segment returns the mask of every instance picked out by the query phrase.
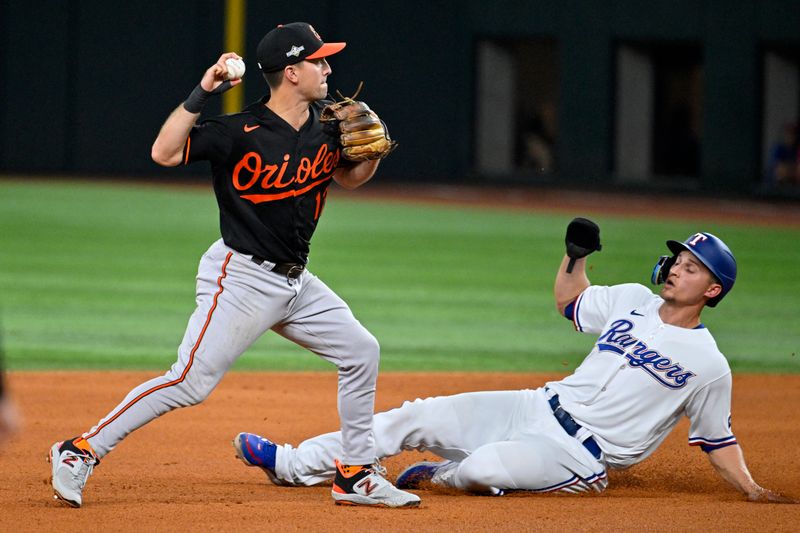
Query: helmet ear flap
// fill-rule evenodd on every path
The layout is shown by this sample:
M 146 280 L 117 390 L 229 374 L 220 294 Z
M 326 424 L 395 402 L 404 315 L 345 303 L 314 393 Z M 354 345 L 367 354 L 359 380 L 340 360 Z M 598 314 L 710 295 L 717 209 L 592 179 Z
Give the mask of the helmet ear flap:
M 657 285 L 664 283 L 668 277 L 670 269 L 674 264 L 677 258 L 676 256 L 661 256 L 653 269 L 651 276 L 651 283 Z

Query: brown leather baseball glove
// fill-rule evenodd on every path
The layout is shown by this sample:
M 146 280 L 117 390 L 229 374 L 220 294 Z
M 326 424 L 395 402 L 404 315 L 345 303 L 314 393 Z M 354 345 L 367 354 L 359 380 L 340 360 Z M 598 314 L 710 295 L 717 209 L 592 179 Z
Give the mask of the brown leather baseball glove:
M 352 97 L 343 97 L 339 94 L 342 100 L 328 105 L 323 109 L 320 118 L 321 122 L 333 125 L 338 124 L 338 128 L 343 158 L 352 161 L 359 161 L 381 159 L 389 155 L 396 147 L 397 143 L 391 139 L 385 125 L 375 112 L 371 110 L 365 102 L 354 100 L 360 90 L 361 86 Z

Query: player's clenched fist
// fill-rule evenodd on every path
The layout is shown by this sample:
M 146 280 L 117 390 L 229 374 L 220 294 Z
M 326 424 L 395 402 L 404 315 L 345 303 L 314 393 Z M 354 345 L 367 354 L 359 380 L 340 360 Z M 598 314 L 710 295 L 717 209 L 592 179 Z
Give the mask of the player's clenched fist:
M 581 217 L 572 220 L 568 226 L 565 239 L 566 249 L 566 253 L 570 259 L 566 272 L 571 273 L 576 260 L 587 256 L 595 251 L 600 251 L 602 247 L 600 243 L 600 230 L 598 225 L 592 221 Z
M 194 89 L 183 103 L 183 107 L 191 113 L 200 113 L 205 105 L 209 97 L 220 94 L 241 83 L 245 70 L 245 66 L 241 57 L 232 51 L 221 55 L 217 62 L 207 69 L 200 82 Z
M 241 57 L 232 51 L 221 55 L 217 62 L 206 70 L 200 84 L 204 90 L 211 92 L 216 90 L 227 81 L 231 81 L 223 91 L 240 83 L 245 71 L 245 66 Z

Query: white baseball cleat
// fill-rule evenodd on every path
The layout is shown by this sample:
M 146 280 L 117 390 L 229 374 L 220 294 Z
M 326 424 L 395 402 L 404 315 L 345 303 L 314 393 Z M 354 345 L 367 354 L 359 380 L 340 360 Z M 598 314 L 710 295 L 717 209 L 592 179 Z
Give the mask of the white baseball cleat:
M 54 497 L 73 507 L 79 508 L 82 504 L 82 491 L 88 478 L 92 473 L 94 466 L 100 462 L 91 452 L 77 448 L 69 441 L 57 442 L 50 449 L 48 460 L 52 465 L 52 474 L 51 481 L 54 491 Z
M 403 507 L 418 507 L 420 503 L 420 498 L 414 494 L 400 490 L 384 478 L 385 470 L 378 465 L 358 466 L 343 465 L 336 459 L 336 474 L 332 489 L 332 495 L 337 505 L 354 505 L 398 508 Z

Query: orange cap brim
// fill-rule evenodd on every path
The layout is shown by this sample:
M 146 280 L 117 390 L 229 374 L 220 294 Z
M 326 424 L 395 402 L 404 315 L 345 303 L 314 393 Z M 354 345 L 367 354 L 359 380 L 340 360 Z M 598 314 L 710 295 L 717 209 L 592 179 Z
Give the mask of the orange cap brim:
M 321 48 L 312 54 L 306 57 L 305 59 L 315 59 L 327 57 L 337 53 L 344 49 L 346 45 L 343 41 L 338 43 L 324 43 Z

